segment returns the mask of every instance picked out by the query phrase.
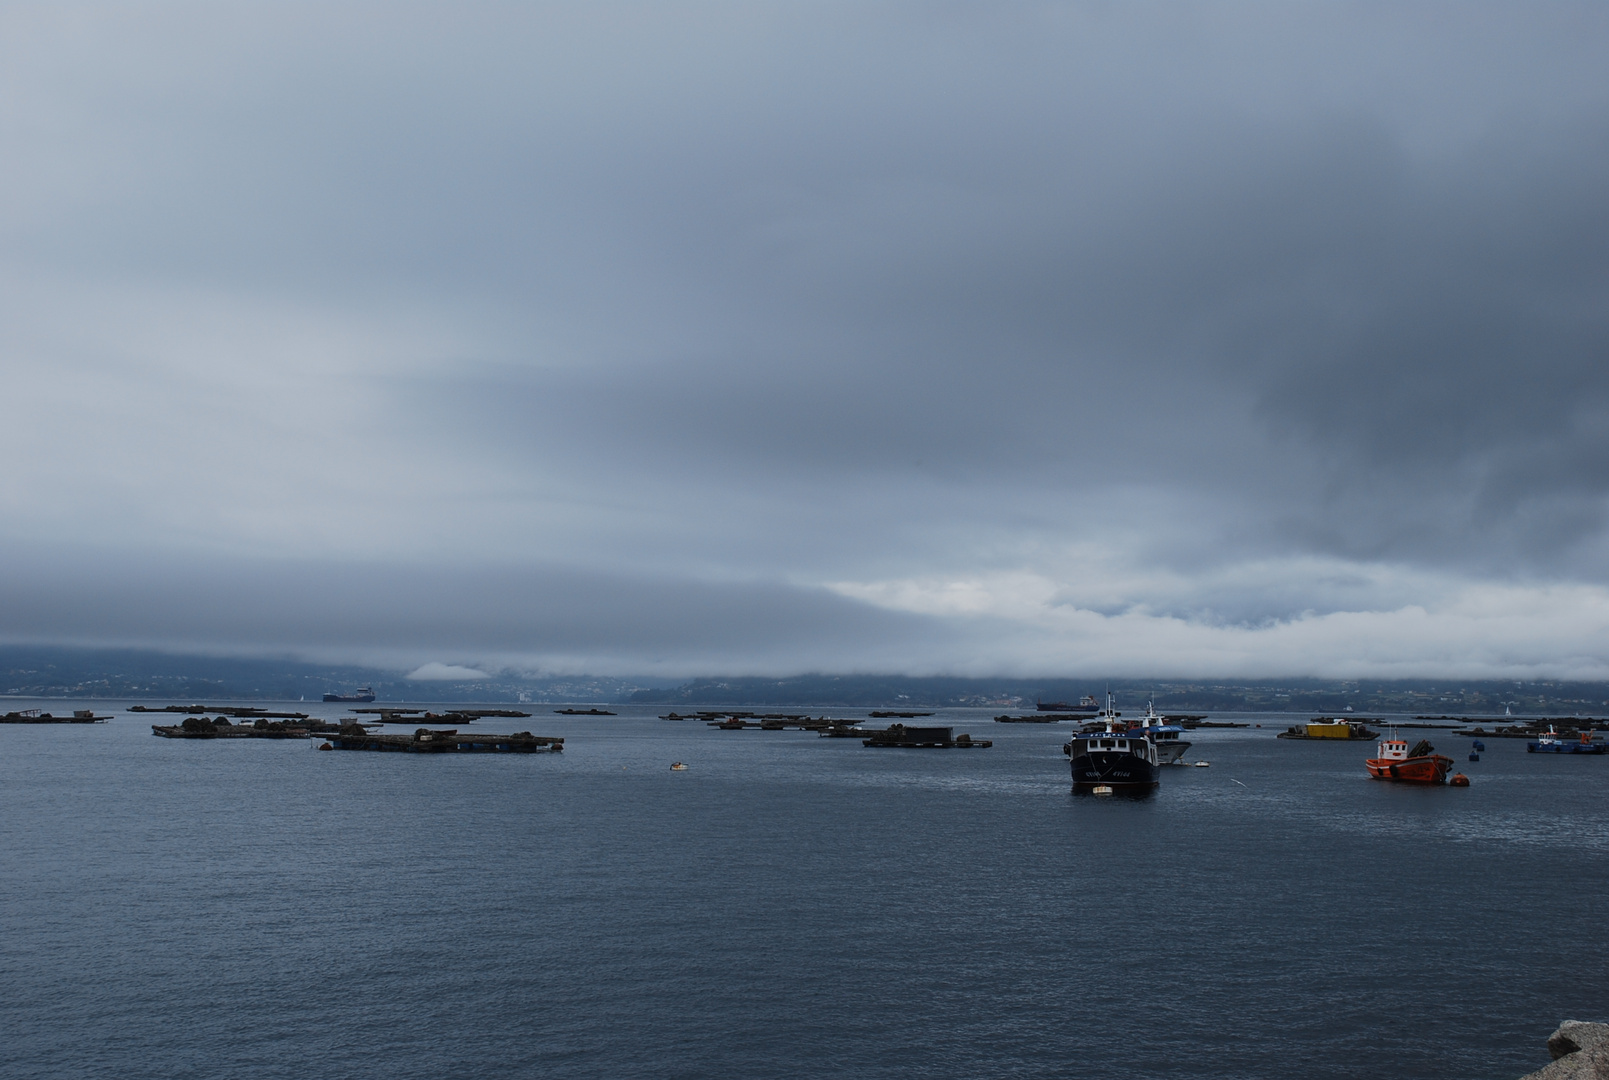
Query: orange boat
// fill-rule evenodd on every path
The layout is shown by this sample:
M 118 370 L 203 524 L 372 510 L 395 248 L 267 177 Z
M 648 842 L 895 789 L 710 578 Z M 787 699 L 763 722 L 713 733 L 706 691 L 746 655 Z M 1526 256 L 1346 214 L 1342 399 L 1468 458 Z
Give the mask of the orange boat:
M 1406 740 L 1387 738 L 1378 744 L 1378 757 L 1366 760 L 1366 767 L 1373 778 L 1411 783 L 1440 784 L 1446 782 L 1448 772 L 1454 763 L 1451 758 L 1433 753 L 1434 748 L 1427 740 L 1421 740 L 1410 749 Z

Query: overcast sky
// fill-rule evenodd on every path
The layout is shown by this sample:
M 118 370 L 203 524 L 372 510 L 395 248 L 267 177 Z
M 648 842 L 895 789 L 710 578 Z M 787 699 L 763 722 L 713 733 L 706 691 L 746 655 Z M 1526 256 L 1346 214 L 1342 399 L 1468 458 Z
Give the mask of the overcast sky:
M 339 4 L 0 5 L 0 638 L 610 674 L 877 672 L 1062 675 L 1609 676 L 1609 6 L 1586 4 Z

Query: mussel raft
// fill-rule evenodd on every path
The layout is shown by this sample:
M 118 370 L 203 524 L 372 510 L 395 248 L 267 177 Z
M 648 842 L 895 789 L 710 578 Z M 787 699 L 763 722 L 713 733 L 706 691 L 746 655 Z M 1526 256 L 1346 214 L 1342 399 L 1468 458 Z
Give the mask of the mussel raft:
M 451 752 L 552 753 L 563 752 L 563 738 L 539 737 L 528 732 L 500 735 L 420 728 L 410 735 L 387 735 L 346 731 L 330 736 L 324 745 L 335 750 L 357 750 L 434 753 Z
M 79 724 L 102 723 L 112 718 L 109 716 L 96 716 L 92 710 L 75 710 L 71 716 L 55 716 L 37 709 L 28 709 L 6 713 L 0 717 L 0 723 L 9 724 Z

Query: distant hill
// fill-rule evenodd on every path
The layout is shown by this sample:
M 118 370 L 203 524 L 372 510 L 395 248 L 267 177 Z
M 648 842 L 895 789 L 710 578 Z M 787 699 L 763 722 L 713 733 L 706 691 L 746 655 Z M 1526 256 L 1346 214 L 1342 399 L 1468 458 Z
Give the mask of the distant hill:
M 1037 701 L 1076 701 L 1087 693 L 1101 698 L 1108 687 L 1118 696 L 1120 707 L 1135 708 L 1154 694 L 1158 710 L 1174 712 L 1278 711 L 1333 713 L 1345 711 L 1445 715 L 1502 714 L 1506 706 L 1516 714 L 1602 714 L 1609 709 L 1609 684 L 1490 681 L 1334 681 L 1306 679 L 1227 683 L 1179 680 L 958 678 L 813 674 L 789 678 L 703 678 L 668 689 L 642 689 L 630 695 L 631 702 L 671 706 L 781 705 L 861 707 L 880 706 L 996 706 L 1005 709 L 1033 709 Z
M 1109 685 L 1125 712 L 1139 708 L 1153 693 L 1160 711 L 1199 713 L 1277 711 L 1320 714 L 1345 712 L 1441 715 L 1501 715 L 1507 706 L 1516 715 L 1609 715 L 1609 683 L 1582 683 L 1436 680 L 1356 681 L 1301 679 L 1223 682 L 1158 679 L 978 678 L 811 674 L 785 678 L 742 677 L 700 678 L 675 683 L 665 679 L 499 674 L 467 681 L 414 681 L 402 671 L 350 665 L 324 665 L 280 658 L 238 658 L 164 654 L 156 651 L 0 645 L 0 695 L 12 697 L 70 697 L 143 700 L 319 700 L 323 694 L 372 686 L 380 702 L 621 702 L 677 708 L 784 705 L 823 708 L 985 706 L 1007 711 L 1033 710 L 1036 700 L 1076 702 L 1084 694 L 1103 695 Z
M 506 674 L 471 681 L 417 681 L 405 679 L 406 672 L 359 666 L 313 664 L 295 660 L 172 655 L 153 651 L 0 645 L 0 695 L 15 697 L 64 697 L 190 700 L 320 700 L 325 692 L 349 692 L 363 685 L 374 688 L 378 702 L 481 702 L 618 701 L 645 685 L 644 681 L 602 677 L 526 677 Z

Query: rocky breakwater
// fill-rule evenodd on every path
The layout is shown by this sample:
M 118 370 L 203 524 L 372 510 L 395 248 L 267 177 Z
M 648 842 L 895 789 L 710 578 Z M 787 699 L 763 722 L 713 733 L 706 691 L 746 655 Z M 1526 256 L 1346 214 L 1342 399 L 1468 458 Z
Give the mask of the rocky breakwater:
M 1609 1080 L 1609 1024 L 1565 1020 L 1548 1039 L 1548 1048 L 1554 1059 L 1550 1064 L 1521 1078 L 1521 1080 Z

